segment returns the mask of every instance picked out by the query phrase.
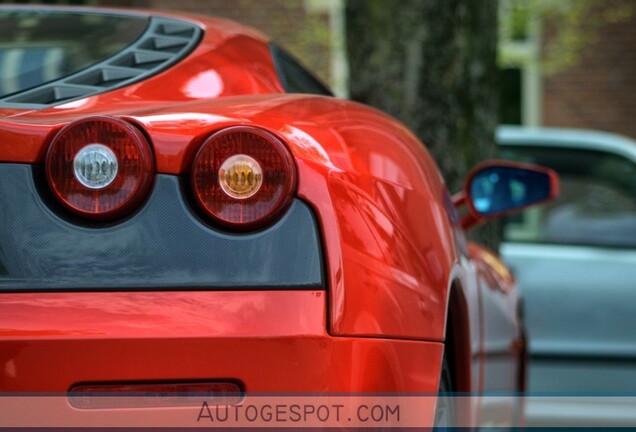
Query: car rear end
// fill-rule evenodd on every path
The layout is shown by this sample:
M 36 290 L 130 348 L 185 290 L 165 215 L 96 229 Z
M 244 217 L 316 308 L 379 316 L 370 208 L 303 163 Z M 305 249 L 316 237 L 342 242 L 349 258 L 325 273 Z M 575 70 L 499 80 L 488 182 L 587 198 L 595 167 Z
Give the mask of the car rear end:
M 0 359 L 2 366 L 0 389 L 6 394 L 52 393 L 64 398 L 79 394 L 148 394 L 187 393 L 193 388 L 213 398 L 223 394 L 317 395 L 338 393 L 419 392 L 436 389 L 438 373 L 424 365 L 436 363 L 441 353 L 440 345 L 407 340 L 330 335 L 328 319 L 329 299 L 321 228 L 311 205 L 295 196 L 296 164 L 283 140 L 258 127 L 229 127 L 210 135 L 194 155 L 187 176 L 156 172 L 151 141 L 139 124 L 117 117 L 89 116 L 43 132 L 43 126 L 22 125 L 18 133 L 14 123 L 2 122 L 0 129 L 5 141 L 40 143 L 42 158 L 34 163 L 14 163 L 7 151 L 0 166 Z M 97 408 L 93 403 L 77 409 Z
M 74 413 L 95 409 L 116 412 L 119 407 L 72 404 L 74 394 L 149 395 L 198 393 L 213 401 L 225 395 L 242 398 L 247 394 L 302 395 L 415 392 L 437 390 L 438 370 L 424 365 L 440 363 L 442 344 L 395 338 L 331 335 L 329 322 L 330 294 L 328 289 L 325 240 L 312 203 L 297 196 L 298 164 L 284 139 L 261 126 L 216 126 L 203 136 L 191 136 L 195 150 L 186 158 L 187 164 L 167 171 L 159 165 L 166 152 L 182 152 L 178 147 L 157 149 L 153 144 L 157 137 L 133 116 L 108 114 L 110 105 L 90 106 L 101 94 L 90 85 L 74 83 L 87 97 L 65 92 L 73 86 L 50 84 L 36 74 L 33 82 L 9 88 L 0 100 L 7 116 L 0 123 L 0 391 L 4 397 L 50 395 L 62 398 L 64 407 Z M 111 80 L 115 73 L 147 63 L 93 67 L 103 84 L 117 87 L 132 77 Z M 184 37 L 183 27 L 163 20 L 153 30 L 153 43 Z M 71 425 L 53 421 L 49 411 L 32 417 L 10 416 L 15 425 Z M 189 135 L 190 120 L 182 113 L 170 119 L 172 128 Z M 106 59 L 143 59 L 147 46 L 136 51 Z M 153 398 L 144 408 L 133 404 L 128 409 L 172 409 Z M 66 95 L 69 101 L 58 116 L 55 109 Z M 200 421 L 200 403 L 191 421 Z M 178 53 L 188 44 L 167 49 Z M 3 403 L 6 415 L 11 404 Z M 148 101 L 138 103 L 147 110 Z

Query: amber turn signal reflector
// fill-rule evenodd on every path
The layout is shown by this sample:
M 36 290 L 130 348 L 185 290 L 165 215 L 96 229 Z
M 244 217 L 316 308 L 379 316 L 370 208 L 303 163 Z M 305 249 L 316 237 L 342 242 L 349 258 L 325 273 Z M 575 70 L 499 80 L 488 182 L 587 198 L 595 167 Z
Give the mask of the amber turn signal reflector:
M 285 211 L 291 202 L 296 182 L 296 172 L 292 156 L 281 140 L 272 134 L 258 128 L 239 126 L 222 130 L 212 135 L 203 145 L 195 157 L 191 177 L 195 199 L 204 212 L 217 224 L 239 230 L 257 229 L 273 222 Z
M 246 155 L 241 154 L 232 156 L 225 160 L 221 165 L 219 172 L 219 183 L 223 191 L 229 196 L 236 199 L 246 199 L 255 195 L 261 187 L 263 179 L 262 169 L 256 160 Z

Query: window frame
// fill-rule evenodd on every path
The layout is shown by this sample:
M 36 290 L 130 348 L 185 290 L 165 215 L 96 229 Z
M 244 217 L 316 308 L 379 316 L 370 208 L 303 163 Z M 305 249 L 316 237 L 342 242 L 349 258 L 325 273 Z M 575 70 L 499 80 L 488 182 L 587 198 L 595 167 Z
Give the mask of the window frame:
M 286 50 L 275 43 L 270 43 L 270 49 L 277 75 L 282 86 L 286 93 L 307 94 L 334 97 L 334 94 L 327 85 L 308 69 L 295 57 Z M 290 86 L 289 72 L 284 66 L 285 61 L 291 62 L 297 69 L 303 73 L 304 79 L 310 81 L 314 87 L 321 91 L 317 93 L 312 91 L 298 91 Z

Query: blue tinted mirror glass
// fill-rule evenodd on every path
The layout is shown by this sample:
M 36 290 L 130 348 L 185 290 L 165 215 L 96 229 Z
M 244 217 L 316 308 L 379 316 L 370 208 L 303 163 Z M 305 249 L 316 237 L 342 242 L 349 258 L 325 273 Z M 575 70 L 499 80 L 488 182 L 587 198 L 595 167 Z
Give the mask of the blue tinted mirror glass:
M 480 215 L 491 216 L 523 208 L 548 199 L 551 195 L 551 180 L 549 174 L 528 169 L 503 166 L 492 166 L 480 170 L 473 178 L 468 186 L 470 199 L 474 208 Z

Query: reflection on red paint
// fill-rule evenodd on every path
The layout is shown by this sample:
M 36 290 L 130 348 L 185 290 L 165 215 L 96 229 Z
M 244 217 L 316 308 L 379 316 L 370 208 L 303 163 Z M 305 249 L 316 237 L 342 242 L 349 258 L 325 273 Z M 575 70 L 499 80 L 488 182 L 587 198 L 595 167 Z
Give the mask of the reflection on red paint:
M 192 98 L 213 98 L 217 97 L 223 93 L 223 81 L 220 75 L 215 70 L 209 70 L 200 73 L 191 78 L 188 82 L 186 82 L 182 91 L 186 95 Z

